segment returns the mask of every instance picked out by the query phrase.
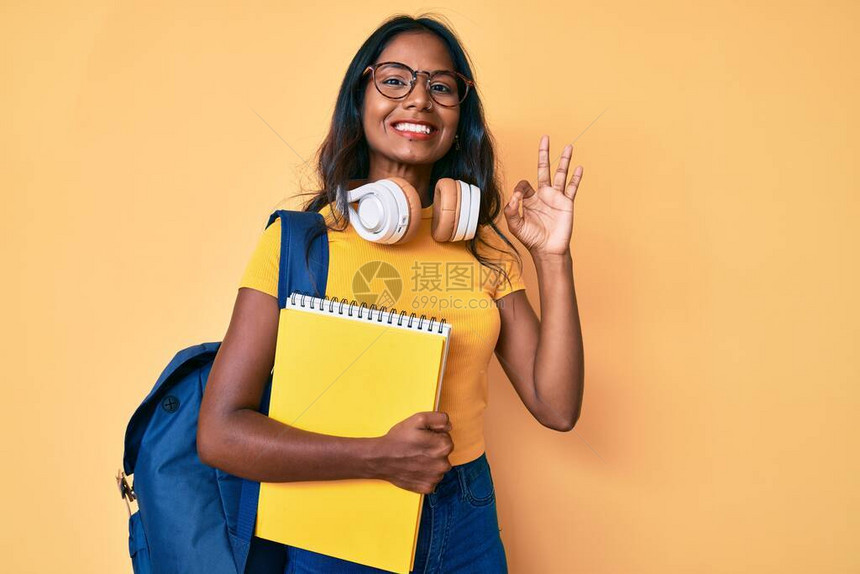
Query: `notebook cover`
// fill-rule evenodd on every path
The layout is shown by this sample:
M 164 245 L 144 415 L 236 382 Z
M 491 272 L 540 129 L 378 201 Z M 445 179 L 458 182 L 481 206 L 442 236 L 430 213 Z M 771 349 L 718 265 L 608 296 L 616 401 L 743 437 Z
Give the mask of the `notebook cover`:
M 347 317 L 288 307 L 281 310 L 269 410 L 270 417 L 295 427 L 323 434 L 353 437 L 376 437 L 385 435 L 393 425 L 420 411 L 437 410 L 448 343 L 445 335 L 402 329 L 394 324 Z M 380 479 L 344 479 L 339 480 L 261 483 L 255 534 L 259 537 L 389 571 L 408 574 L 413 565 L 424 495 L 406 490 Z

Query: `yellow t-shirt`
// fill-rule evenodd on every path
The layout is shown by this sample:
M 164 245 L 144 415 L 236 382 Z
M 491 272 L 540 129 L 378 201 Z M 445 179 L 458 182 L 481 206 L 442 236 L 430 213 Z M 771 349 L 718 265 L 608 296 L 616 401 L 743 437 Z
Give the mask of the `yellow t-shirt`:
M 481 225 L 478 233 L 501 252 L 479 244 L 480 255 L 504 266 L 511 283 L 503 281 L 502 276 L 483 265 L 472 255 L 463 241 L 439 243 L 431 237 L 432 205 L 422 209 L 422 219 L 418 233 L 406 243 L 399 245 L 385 245 L 365 240 L 349 224 L 344 231 L 328 229 L 329 257 L 326 296 L 404 311 L 438 321 L 444 318 L 452 327 L 445 373 L 443 379 L 439 410 L 448 413 L 452 428 L 450 432 L 454 447 L 449 457 L 450 464 L 457 465 L 472 461 L 484 453 L 483 417 L 488 398 L 487 366 L 493 354 L 500 330 L 500 319 L 496 301 L 516 290 L 525 289 L 519 267 L 508 247 L 490 227 Z M 277 297 L 281 226 L 279 218 L 264 230 L 238 286 L 249 287 Z M 342 227 L 342 220 L 335 222 L 328 204 L 319 211 L 331 226 Z

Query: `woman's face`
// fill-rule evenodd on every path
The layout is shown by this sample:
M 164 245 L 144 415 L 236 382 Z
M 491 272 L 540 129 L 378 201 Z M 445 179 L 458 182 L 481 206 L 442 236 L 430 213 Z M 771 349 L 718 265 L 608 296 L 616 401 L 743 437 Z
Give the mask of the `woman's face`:
M 390 172 L 396 172 L 419 165 L 426 165 L 430 167 L 447 153 L 452 145 L 458 126 L 460 111 L 459 106 L 451 108 L 441 106 L 431 99 L 427 84 L 427 74 L 419 74 L 413 90 L 408 96 L 400 100 L 392 100 L 382 95 L 373 84 L 368 73 L 362 121 L 364 131 L 370 150 L 371 165 Z M 400 34 L 390 41 L 375 62 L 399 62 L 419 71 L 454 70 L 454 66 L 445 44 L 434 34 L 423 32 L 411 32 Z M 430 123 L 435 128 L 428 137 L 397 130 L 394 124 L 410 120 L 418 120 Z

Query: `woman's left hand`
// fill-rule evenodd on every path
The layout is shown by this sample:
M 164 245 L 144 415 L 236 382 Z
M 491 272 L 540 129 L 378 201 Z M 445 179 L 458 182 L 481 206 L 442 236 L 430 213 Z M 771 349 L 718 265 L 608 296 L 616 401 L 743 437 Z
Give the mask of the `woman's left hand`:
M 538 176 L 538 188 L 537 193 L 527 180 L 522 180 L 516 185 L 510 202 L 505 206 L 504 211 L 509 230 L 529 251 L 533 257 L 569 254 L 572 234 L 574 200 L 583 172 L 582 166 L 577 166 L 569 183 L 565 186 L 569 164 L 572 156 L 572 143 L 565 147 L 552 182 L 550 182 L 549 147 L 549 135 L 543 135 L 539 147 Z M 519 214 L 520 203 L 523 208 L 523 214 Z

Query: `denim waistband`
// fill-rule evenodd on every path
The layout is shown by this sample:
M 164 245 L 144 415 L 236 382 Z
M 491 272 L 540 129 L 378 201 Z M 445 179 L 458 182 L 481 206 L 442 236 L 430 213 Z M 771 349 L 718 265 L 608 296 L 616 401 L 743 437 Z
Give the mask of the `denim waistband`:
M 486 451 L 477 458 L 469 462 L 459 465 L 455 465 L 448 471 L 437 485 L 435 491 L 428 495 L 431 503 L 435 504 L 436 500 L 441 497 L 445 497 L 462 490 L 464 486 L 470 482 L 488 466 Z

